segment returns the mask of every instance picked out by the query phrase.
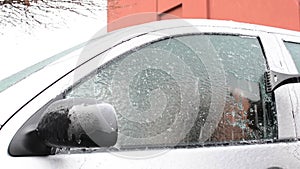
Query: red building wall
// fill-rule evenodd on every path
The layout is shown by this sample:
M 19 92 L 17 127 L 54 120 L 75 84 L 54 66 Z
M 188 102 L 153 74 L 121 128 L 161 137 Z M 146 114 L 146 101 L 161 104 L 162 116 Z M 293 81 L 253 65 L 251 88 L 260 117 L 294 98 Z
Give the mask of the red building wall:
M 228 20 L 228 19 L 232 20 L 245 22 L 265 25 L 295 30 L 300 30 L 299 18 L 299 0 L 230 0 L 230 4 L 225 0 L 210 0 L 210 17 L 216 19 L 224 19 Z
M 113 30 L 124 27 L 162 19 L 168 19 L 176 17 L 187 18 L 197 18 L 216 19 L 231 20 L 250 23 L 265 25 L 300 31 L 300 7 L 299 9 L 300 0 L 221 0 L 108 0 L 108 30 Z

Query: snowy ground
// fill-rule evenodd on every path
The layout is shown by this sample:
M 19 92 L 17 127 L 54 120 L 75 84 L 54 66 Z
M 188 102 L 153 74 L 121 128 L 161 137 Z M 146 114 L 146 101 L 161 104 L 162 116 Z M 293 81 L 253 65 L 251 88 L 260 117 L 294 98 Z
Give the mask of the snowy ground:
M 38 62 L 50 57 L 60 52 L 90 39 L 94 34 L 105 26 L 107 21 L 106 6 L 106 0 L 95 0 L 92 4 L 86 3 L 82 5 L 71 3 L 54 2 L 46 4 L 43 0 L 36 3 L 31 2 L 31 6 L 27 7 L 22 5 L 8 5 L 0 6 L 0 59 L 0 80 Z

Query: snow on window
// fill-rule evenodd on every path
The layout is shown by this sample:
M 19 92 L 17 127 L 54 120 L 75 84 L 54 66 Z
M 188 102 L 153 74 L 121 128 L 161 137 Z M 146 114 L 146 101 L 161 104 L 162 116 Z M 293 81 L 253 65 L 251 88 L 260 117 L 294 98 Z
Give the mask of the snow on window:
M 223 35 L 189 35 L 165 39 L 145 46 L 121 56 L 98 69 L 68 93 L 66 97 L 91 97 L 103 102 L 113 105 L 116 110 L 118 118 L 119 133 L 117 145 L 121 147 L 166 146 L 229 142 L 263 139 L 272 139 L 277 137 L 276 112 L 271 97 L 265 93 L 263 75 L 267 67 L 258 38 Z

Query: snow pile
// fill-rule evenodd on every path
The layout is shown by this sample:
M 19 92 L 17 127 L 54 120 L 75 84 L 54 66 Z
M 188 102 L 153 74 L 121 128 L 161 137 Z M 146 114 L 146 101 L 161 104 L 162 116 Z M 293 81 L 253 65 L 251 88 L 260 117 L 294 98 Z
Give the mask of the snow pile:
M 107 21 L 107 10 L 106 12 L 107 2 L 104 0 L 91 0 L 69 1 L 44 1 L 38 0 L 37 3 L 31 2 L 31 6 L 27 6 L 20 4 L 5 4 L 0 6 L 0 43 L 1 49 L 0 54 L 1 58 L 0 67 L 0 80 L 5 78 L 24 69 L 25 68 L 52 56 L 60 52 L 90 39 L 94 34 L 105 26 Z

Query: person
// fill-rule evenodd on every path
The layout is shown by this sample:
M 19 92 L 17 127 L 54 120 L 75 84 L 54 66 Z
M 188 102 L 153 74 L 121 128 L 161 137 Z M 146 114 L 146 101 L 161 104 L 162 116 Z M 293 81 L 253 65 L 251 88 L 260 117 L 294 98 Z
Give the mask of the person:
M 245 95 L 243 90 L 238 88 L 233 88 L 235 89 L 229 90 L 230 94 L 227 98 L 223 113 L 222 118 L 218 124 L 218 125 L 211 137 L 210 141 L 215 142 L 223 142 L 234 141 L 247 140 L 251 139 L 251 136 L 253 131 L 250 126 L 251 125 L 251 121 L 249 118 L 251 103 L 251 102 Z

